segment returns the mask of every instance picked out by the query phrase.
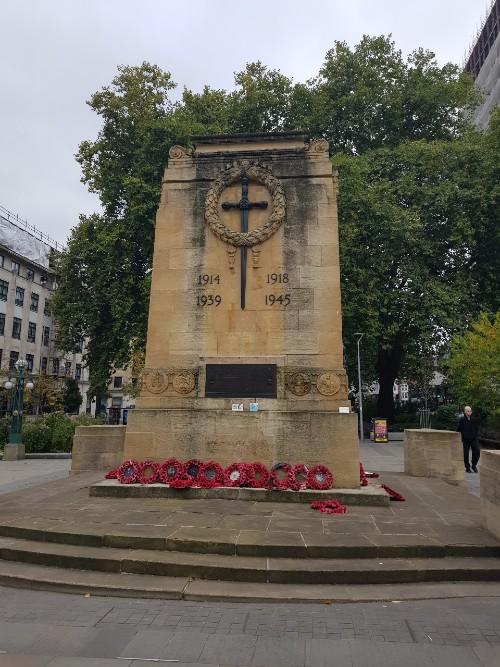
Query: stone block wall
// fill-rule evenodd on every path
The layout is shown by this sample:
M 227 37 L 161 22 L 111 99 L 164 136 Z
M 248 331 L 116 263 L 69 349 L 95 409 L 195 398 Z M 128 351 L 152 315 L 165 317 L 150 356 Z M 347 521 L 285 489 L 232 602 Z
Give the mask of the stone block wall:
M 436 477 L 451 482 L 458 482 L 464 479 L 463 451 L 460 434 L 456 432 L 432 429 L 406 429 L 404 444 L 404 465 L 405 473 L 413 476 L 426 477 Z
M 124 455 L 125 426 L 78 426 L 73 441 L 71 473 L 106 470 L 115 468 L 122 463 Z
M 487 530 L 500 540 L 500 451 L 483 450 L 481 454 L 480 465 L 480 490 L 482 521 Z

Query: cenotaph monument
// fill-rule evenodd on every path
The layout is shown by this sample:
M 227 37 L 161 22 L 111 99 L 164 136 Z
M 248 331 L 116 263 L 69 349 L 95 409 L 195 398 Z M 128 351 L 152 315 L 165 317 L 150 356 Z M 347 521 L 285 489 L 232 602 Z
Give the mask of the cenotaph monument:
M 327 465 L 333 473 L 336 487 L 353 488 L 359 487 L 359 459 L 356 415 L 349 411 L 348 384 L 343 362 L 337 206 L 337 176 L 332 170 L 326 140 L 309 140 L 306 135 L 294 133 L 196 137 L 191 148 L 172 146 L 163 180 L 161 202 L 157 213 L 145 366 L 136 408 L 130 412 L 125 435 L 124 458 L 163 460 L 167 458 L 215 460 L 224 466 L 236 461 L 259 461 L 269 466 L 279 462 Z

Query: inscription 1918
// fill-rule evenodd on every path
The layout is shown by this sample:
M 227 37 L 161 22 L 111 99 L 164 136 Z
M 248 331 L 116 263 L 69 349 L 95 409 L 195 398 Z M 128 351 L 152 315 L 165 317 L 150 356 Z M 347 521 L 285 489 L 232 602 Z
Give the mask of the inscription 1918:
M 270 284 L 281 284 L 281 283 L 285 284 L 289 282 L 289 278 L 288 273 L 268 273 L 267 276 L 267 283 Z

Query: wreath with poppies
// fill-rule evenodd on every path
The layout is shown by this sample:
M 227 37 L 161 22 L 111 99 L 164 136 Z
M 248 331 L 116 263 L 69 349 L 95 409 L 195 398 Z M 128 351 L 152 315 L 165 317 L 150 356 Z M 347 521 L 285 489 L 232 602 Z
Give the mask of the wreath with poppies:
M 293 465 L 289 473 L 288 488 L 297 491 L 307 488 L 307 477 L 309 472 L 309 468 L 303 464 L 296 464 L 298 465 Z
M 271 473 L 270 480 L 270 486 L 275 489 L 282 490 L 287 490 L 289 483 L 289 477 L 292 467 L 287 463 L 278 463 L 273 466 Z
M 139 463 L 139 467 L 137 477 L 137 482 L 141 484 L 150 484 L 155 483 L 158 479 L 159 472 L 159 468 L 158 464 L 149 460 Z
M 173 479 L 170 483 L 170 488 L 178 489 L 182 489 L 191 488 L 193 485 L 193 478 L 186 474 L 183 475 L 185 476 Z
M 192 486 L 196 484 L 200 470 L 203 464 L 201 460 L 195 459 L 189 459 L 185 464 L 185 472 L 188 477 L 191 478 Z
M 271 474 L 267 467 L 263 464 L 259 462 L 255 462 L 247 465 L 247 486 L 254 488 L 269 488 Z
M 185 477 L 185 465 L 175 458 L 169 458 L 161 464 L 158 469 L 158 476 L 161 482 L 172 486 L 172 483 Z
M 224 487 L 240 487 L 245 485 L 248 479 L 248 470 L 251 467 L 244 463 L 232 463 L 225 469 L 224 474 Z
M 105 476 L 105 479 L 117 479 L 118 477 L 118 472 L 119 468 L 115 468 L 107 472 Z
M 131 484 L 136 482 L 139 471 L 140 465 L 138 461 L 132 459 L 126 461 L 122 463 L 118 469 L 118 473 L 117 477 L 122 484 Z
M 306 481 L 307 488 L 317 490 L 325 490 L 330 489 L 333 485 L 333 475 L 327 467 L 319 464 L 310 468 L 307 477 L 307 483 Z
M 205 488 L 214 488 L 218 486 L 222 486 L 224 481 L 224 471 L 220 465 L 214 461 L 209 461 L 208 463 L 203 463 L 200 469 L 197 480 L 200 487 Z
M 336 500 L 327 500 L 319 501 L 315 501 L 310 504 L 310 507 L 314 510 L 327 514 L 347 514 L 347 507 Z

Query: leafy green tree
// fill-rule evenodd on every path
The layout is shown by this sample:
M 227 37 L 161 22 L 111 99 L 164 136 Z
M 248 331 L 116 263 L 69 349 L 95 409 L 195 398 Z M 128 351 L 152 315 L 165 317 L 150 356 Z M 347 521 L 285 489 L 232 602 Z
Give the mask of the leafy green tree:
M 357 157 L 342 156 L 334 160 L 340 169 L 340 236 L 344 337 L 350 368 L 354 372 L 354 332 L 363 330 L 363 364 L 366 376 L 378 379 L 380 386 L 378 409 L 380 416 L 393 417 L 393 382 L 401 374 L 410 377 L 420 360 L 445 349 L 449 336 L 462 328 L 474 310 L 478 287 L 473 264 L 477 240 L 474 228 L 483 225 L 489 213 L 489 156 L 478 136 L 455 141 L 409 142 L 395 148 L 374 150 Z
M 67 378 L 64 383 L 63 396 L 64 411 L 67 413 L 77 413 L 82 403 L 82 396 L 79 390 L 78 382 L 73 378 Z
M 483 313 L 475 320 L 464 334 L 456 336 L 452 342 L 450 357 L 447 362 L 449 379 L 453 393 L 462 404 L 470 403 L 487 415 L 492 425 L 500 425 L 500 311 L 493 317 Z
M 92 96 L 88 104 L 102 119 L 102 127 L 95 142 L 83 141 L 76 157 L 82 168 L 82 179 L 92 192 L 98 193 L 103 207 L 103 213 L 80 217 L 80 223 L 72 230 L 66 251 L 60 255 L 58 263 L 59 287 L 52 304 L 59 326 L 59 345 L 65 350 L 76 351 L 83 340 L 87 339 L 87 361 L 90 371 L 91 395 L 103 396 L 114 365 L 125 365 L 130 355 L 131 340 L 144 347 L 146 328 L 155 212 L 159 201 L 162 176 L 170 146 L 176 139 L 187 140 L 187 135 L 177 134 L 180 124 L 175 121 L 175 106 L 168 96 L 174 86 L 170 74 L 153 65 L 144 62 L 140 67 L 122 67 L 110 86 Z
M 82 181 L 100 197 L 104 212 L 80 218 L 58 263 L 59 287 L 52 307 L 59 324 L 59 343 L 64 350 L 73 351 L 87 338 L 87 361 L 90 372 L 90 395 L 103 396 L 113 368 L 126 365 L 135 353 L 144 348 L 150 285 L 154 222 L 168 150 L 173 143 L 189 143 L 189 135 L 209 133 L 302 130 L 330 139 L 332 151 L 357 155 L 383 147 L 397 148 L 402 141 L 418 139 L 449 139 L 458 136 L 468 124 L 460 110 L 474 101 L 472 80 L 453 65 L 438 67 L 432 53 L 419 50 L 404 60 L 389 37 L 365 37 L 352 49 L 339 41 L 329 52 L 317 77 L 306 83 L 294 84 L 287 76 L 256 61 L 235 75 L 235 90 L 230 92 L 205 87 L 200 94 L 184 89 L 180 102 L 174 103 L 170 96 L 175 86 L 169 73 L 147 62 L 137 67 L 119 67 L 112 84 L 93 94 L 88 105 L 103 119 L 96 141 L 82 141 L 76 157 L 82 168 Z M 360 320 L 348 303 L 351 296 L 360 296 L 361 311 L 371 315 L 371 322 L 362 321 L 368 335 L 363 342 L 369 368 L 389 366 L 388 379 L 410 355 L 393 331 L 401 329 L 403 336 L 422 333 L 419 327 L 399 327 L 399 311 L 384 306 L 377 315 L 378 304 L 387 302 L 384 280 L 364 270 L 364 256 L 381 252 L 386 260 L 391 252 L 405 247 L 407 234 L 396 228 L 412 218 L 403 197 L 390 187 L 394 172 L 404 193 L 405 184 L 398 165 L 399 154 L 384 153 L 381 174 L 383 185 L 378 192 L 369 179 L 377 176 L 376 155 L 360 163 L 359 168 L 344 157 L 341 208 L 344 291 L 347 297 L 346 335 L 358 329 Z M 385 221 L 373 236 L 358 210 L 373 207 L 374 218 Z M 491 225 L 486 219 L 475 240 L 475 247 L 492 252 L 483 239 Z M 381 246 L 393 228 L 396 236 L 386 253 Z M 395 288 L 400 278 L 395 265 L 390 280 Z M 419 299 L 414 287 L 406 284 L 403 290 Z M 443 204 L 437 200 L 438 215 L 443 216 Z M 423 172 L 414 178 L 427 182 Z M 371 195 L 363 202 L 365 187 Z M 383 201 L 385 187 L 390 201 Z M 427 257 L 422 243 L 418 249 Z M 364 252 L 356 245 L 362 240 Z M 353 183 L 344 184 L 352 175 Z
M 385 146 L 398 146 L 402 141 L 426 139 L 450 139 L 456 137 L 469 124 L 462 110 L 478 101 L 470 76 L 462 71 L 460 67 L 450 64 L 439 67 L 432 52 L 418 49 L 405 60 L 389 36 L 370 37 L 365 35 L 352 50 L 345 42 L 337 42 L 328 52 L 318 76 L 305 84 L 296 84 L 290 103 L 290 125 L 309 130 L 314 136 L 322 136 L 330 140 L 330 151 L 357 154 Z
M 235 74 L 236 90 L 230 94 L 228 101 L 228 110 L 229 114 L 228 127 L 229 132 L 235 133 L 244 132 L 274 132 L 290 129 L 289 109 L 292 90 L 292 81 L 278 70 L 270 70 L 259 61 L 246 65 L 245 70 Z

